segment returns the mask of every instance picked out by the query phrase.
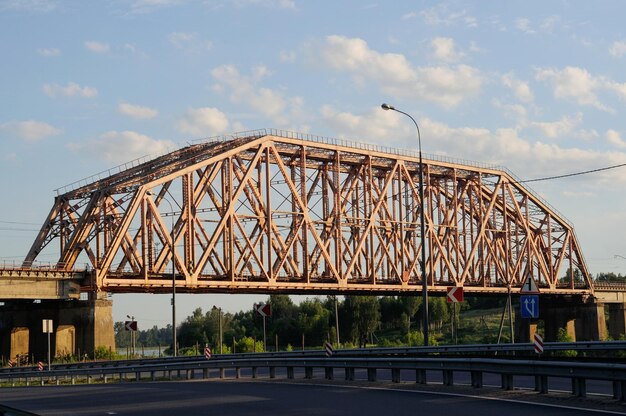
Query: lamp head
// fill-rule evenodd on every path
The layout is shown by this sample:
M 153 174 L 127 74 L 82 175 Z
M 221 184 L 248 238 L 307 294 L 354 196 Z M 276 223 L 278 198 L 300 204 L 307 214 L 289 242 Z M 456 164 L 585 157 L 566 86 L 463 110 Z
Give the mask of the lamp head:
M 387 110 L 395 110 L 395 107 L 386 103 L 383 103 L 381 106 L 382 109 Z

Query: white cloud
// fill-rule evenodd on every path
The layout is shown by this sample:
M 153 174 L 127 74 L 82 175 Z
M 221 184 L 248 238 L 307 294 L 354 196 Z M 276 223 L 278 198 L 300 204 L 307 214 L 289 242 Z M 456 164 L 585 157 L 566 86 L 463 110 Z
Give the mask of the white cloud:
M 515 27 L 520 31 L 526 34 L 535 35 L 533 34 L 542 33 L 551 34 L 556 30 L 561 22 L 561 18 L 558 16 L 550 16 L 545 18 L 535 27 L 532 26 L 531 21 L 527 18 L 519 18 L 515 20 Z
M 42 56 L 47 57 L 59 56 L 61 53 L 60 49 L 54 48 L 42 48 L 37 50 L 37 53 Z
M 535 34 L 536 32 L 535 30 L 531 28 L 530 24 L 530 20 L 526 18 L 517 18 L 515 22 L 515 27 L 519 30 L 527 34 Z
M 96 53 L 107 53 L 111 50 L 109 45 L 110 44 L 93 41 L 86 41 L 85 40 L 84 45 L 89 51 Z
M 155 117 L 158 115 L 158 111 L 154 109 L 148 107 L 135 105 L 123 102 L 118 105 L 118 110 L 120 113 L 136 119 L 150 119 Z
M 292 51 L 280 51 L 279 56 L 279 58 L 280 62 L 285 63 L 294 63 L 296 60 L 296 53 Z
M 586 69 L 575 67 L 567 67 L 561 70 L 555 69 L 538 69 L 535 78 L 540 81 L 547 81 L 551 82 L 554 88 L 553 92 L 555 97 L 560 99 L 571 100 L 581 105 L 589 105 L 601 110 L 609 112 L 614 112 L 614 110 L 601 103 L 596 93 L 602 89 L 608 89 L 619 90 L 620 85 L 609 81 L 603 77 L 593 77 Z
M 211 41 L 203 39 L 196 33 L 178 32 L 172 32 L 167 37 L 169 42 L 175 47 L 188 53 L 201 53 L 211 50 L 213 45 Z
M 622 140 L 621 134 L 617 131 L 611 129 L 606 132 L 606 139 L 608 143 L 615 147 L 619 149 L 626 149 L 626 142 L 623 138 Z
M 626 41 L 615 41 L 609 48 L 609 53 L 614 57 L 620 58 L 626 54 Z
M 449 27 L 454 26 L 462 26 L 470 28 L 474 28 L 478 26 L 478 22 L 476 18 L 470 15 L 465 10 L 452 12 L 448 10 L 446 3 L 442 3 L 438 6 L 420 11 L 419 14 L 426 24 L 437 26 L 445 26 Z
M 524 106 L 520 104 L 512 104 L 504 103 L 497 99 L 492 99 L 492 105 L 497 108 L 502 110 L 504 115 L 512 119 L 517 121 L 518 126 L 522 127 L 527 124 L 528 114 L 528 109 Z
M 529 86 L 526 82 L 522 81 L 515 77 L 511 72 L 502 76 L 501 79 L 502 84 L 508 88 L 511 89 L 515 97 L 519 100 L 526 103 L 532 102 L 534 100 L 534 96 Z
M 336 138 L 359 141 L 363 140 L 358 138 L 384 139 L 392 143 L 387 144 L 391 146 L 394 141 L 394 133 L 396 133 L 400 124 L 398 119 L 393 117 L 387 117 L 384 111 L 378 106 L 369 110 L 363 114 L 357 115 L 347 112 L 338 110 L 331 105 L 325 105 L 320 108 L 320 114 L 323 120 L 332 130 L 337 132 Z
M 45 84 L 43 87 L 43 91 L 48 97 L 55 98 L 61 96 L 73 97 L 76 96 L 84 98 L 93 98 L 97 96 L 98 92 L 96 88 L 86 86 L 82 87 L 78 84 L 70 81 L 67 85 L 63 86 L 56 84 Z
M 244 8 L 252 6 L 258 6 L 273 9 L 281 9 L 294 10 L 296 9 L 296 5 L 294 0 L 223 0 L 206 0 L 205 4 L 209 5 L 214 8 L 218 7 L 222 7 L 228 5 L 232 5 L 238 8 Z
M 6 161 L 4 162 L 15 163 L 19 161 L 19 159 L 16 153 L 12 152 L 10 153 L 4 153 L 2 156 L 2 160 Z
M 272 118 L 274 122 L 281 126 L 288 122 L 289 116 L 299 112 L 302 106 L 302 99 L 298 97 L 290 98 L 285 97 L 283 93 L 270 88 L 259 86 L 260 81 L 272 74 L 266 66 L 257 66 L 251 70 L 252 76 L 245 76 L 239 73 L 238 69 L 231 65 L 222 65 L 212 70 L 211 74 L 217 82 L 213 87 L 214 91 L 219 92 L 229 92 L 229 97 L 232 102 L 239 104 L 245 104 L 261 115 Z
M 29 12 L 34 13 L 47 13 L 52 11 L 57 8 L 57 2 L 49 0 L 5 0 L 0 3 L 0 11 L 4 10 L 17 11 Z
M 4 131 L 26 141 L 36 141 L 44 138 L 61 134 L 63 131 L 47 123 L 31 120 L 26 121 L 12 121 L 0 124 L 0 130 Z
M 110 163 L 115 163 L 119 164 L 145 156 L 157 156 L 172 151 L 175 147 L 173 142 L 165 140 L 157 140 L 145 135 L 132 131 L 110 131 L 103 134 L 98 138 L 81 143 L 73 143 L 68 145 L 69 149 L 76 153 L 103 160 Z
M 434 57 L 438 60 L 449 63 L 456 62 L 460 60 L 464 57 L 464 54 L 456 49 L 455 42 L 453 38 L 436 37 L 431 42 L 431 47 L 434 52 Z
M 203 108 L 190 108 L 178 122 L 177 127 L 179 131 L 197 137 L 207 137 L 221 134 L 227 131 L 230 123 L 226 115 L 218 109 L 214 108 L 205 107 Z
M 450 157 L 452 162 L 459 158 L 468 161 L 504 166 L 520 176 L 522 180 L 587 170 L 614 164 L 626 163 L 626 154 L 622 152 L 604 152 L 573 147 L 564 147 L 552 142 L 531 139 L 520 135 L 522 129 L 512 128 L 501 128 L 493 130 L 479 127 L 456 127 L 422 116 L 414 112 L 422 137 L 422 146 L 425 157 L 436 153 L 440 157 Z M 373 109 L 363 114 L 356 114 L 338 111 L 330 106 L 323 106 L 320 112 L 325 122 L 337 133 L 335 137 L 349 139 L 355 138 L 362 143 L 364 137 L 390 147 L 417 150 L 416 130 L 406 117 L 395 112 Z M 616 170 L 587 176 L 572 184 L 572 189 L 580 190 L 580 181 L 601 185 L 608 184 L 610 180 L 617 180 L 626 183 L 626 170 Z M 607 137 L 613 136 L 613 141 L 618 135 L 611 133 Z
M 333 69 L 351 74 L 355 82 L 362 85 L 367 81 L 368 85 L 377 85 L 382 92 L 395 97 L 412 98 L 421 98 L 439 105 L 447 109 L 455 108 L 463 101 L 476 95 L 480 92 L 483 81 L 479 70 L 467 65 L 423 67 L 413 67 L 404 55 L 392 53 L 380 53 L 369 48 L 365 40 L 334 35 L 327 37 L 322 45 L 308 45 L 307 49 L 312 56 L 314 62 L 321 62 Z
M 561 18 L 558 16 L 551 16 L 542 20 L 542 21 L 539 26 L 542 31 L 547 33 L 551 33 L 554 32 L 557 27 L 561 22 Z
M 143 14 L 152 12 L 162 8 L 170 7 L 185 3 L 185 0 L 133 0 L 130 5 L 131 12 L 137 14 Z
M 581 123 L 583 119 L 583 115 L 580 112 L 571 117 L 564 116 L 561 120 L 554 122 L 533 122 L 532 125 L 537 128 L 543 133 L 545 137 L 550 138 L 556 138 L 561 137 L 568 134 L 571 134 L 574 128 Z

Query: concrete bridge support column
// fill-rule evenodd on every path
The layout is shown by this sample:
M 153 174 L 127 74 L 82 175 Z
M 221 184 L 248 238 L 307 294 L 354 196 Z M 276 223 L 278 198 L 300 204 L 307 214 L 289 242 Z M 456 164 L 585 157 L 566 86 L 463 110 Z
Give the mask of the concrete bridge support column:
M 609 303 L 608 306 L 609 317 L 608 326 L 608 332 L 611 338 L 616 340 L 625 335 L 626 333 L 626 304 L 622 303 Z
M 6 358 L 14 358 L 18 354 L 25 355 L 36 361 L 47 361 L 47 334 L 43 333 L 42 321 L 50 318 L 53 322 L 53 332 L 50 337 L 52 357 L 63 355 L 86 355 L 93 358 L 95 351 L 98 347 L 105 347 L 107 351 L 115 348 L 112 313 L 112 304 L 110 300 L 100 298 L 89 300 L 47 300 L 36 303 L 32 301 L 18 301 L 6 302 L 0 309 L 0 355 Z
M 604 312 L 604 304 L 597 302 L 590 302 L 578 306 L 578 312 L 576 322 L 576 339 L 580 341 L 596 341 L 606 339 L 607 332 L 606 327 L 606 322 Z
M 544 333 L 542 334 L 544 341 L 551 342 L 556 342 L 558 339 L 559 330 L 565 329 L 568 335 L 574 342 L 576 339 L 575 322 L 578 306 L 573 307 L 563 306 L 562 305 L 551 307 L 545 306 L 545 312 L 541 314 L 544 322 Z
M 515 319 L 516 343 L 531 342 L 539 324 L 543 321 L 543 329 L 541 334 L 545 342 L 558 342 L 558 335 L 560 330 L 564 329 L 571 340 L 585 341 L 606 339 L 606 324 L 604 316 L 604 304 L 596 302 L 585 302 L 575 299 L 562 300 L 540 295 L 539 319 L 522 318 L 519 310 L 515 310 Z M 621 322 L 626 321 L 626 312 L 622 309 Z M 620 316 L 615 319 L 619 326 Z
M 535 332 L 537 332 L 537 320 L 522 318 L 518 311 L 516 311 L 515 316 L 514 329 L 515 327 L 515 343 L 527 343 L 531 341 Z

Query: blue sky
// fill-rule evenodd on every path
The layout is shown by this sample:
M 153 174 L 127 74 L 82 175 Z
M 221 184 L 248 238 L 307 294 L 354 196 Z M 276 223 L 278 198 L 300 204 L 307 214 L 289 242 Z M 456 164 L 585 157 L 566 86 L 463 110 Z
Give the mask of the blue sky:
M 386 101 L 413 115 L 420 126 L 424 152 L 505 166 L 522 179 L 532 179 L 626 163 L 626 65 L 625 3 L 618 1 L 506 1 L 390 2 L 267 0 L 118 0 L 102 1 L 0 0 L 0 169 L 4 194 L 0 210 L 0 262 L 22 260 L 53 203 L 55 189 L 141 156 L 162 153 L 196 139 L 252 129 L 270 127 L 415 150 L 415 127 L 399 114 L 381 111 L 380 104 Z M 626 273 L 626 246 L 625 168 L 571 178 L 534 183 L 531 187 L 573 223 L 591 272 Z M 115 295 L 115 319 L 132 313 L 147 326 L 166 324 L 170 318 L 168 297 L 153 295 Z M 178 315 L 182 318 L 199 305 L 205 310 L 216 304 L 232 311 L 250 307 L 256 296 L 196 295 L 181 297 Z

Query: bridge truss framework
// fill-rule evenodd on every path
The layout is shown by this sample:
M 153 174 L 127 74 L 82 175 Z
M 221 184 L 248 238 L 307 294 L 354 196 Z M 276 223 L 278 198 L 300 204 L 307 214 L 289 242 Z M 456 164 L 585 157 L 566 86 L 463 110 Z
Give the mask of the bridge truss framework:
M 58 269 L 70 270 L 86 262 L 94 275 L 85 290 L 116 292 L 167 292 L 171 289 L 172 247 L 175 256 L 177 290 L 184 292 L 218 292 L 351 293 L 396 294 L 420 291 L 424 273 L 419 269 L 420 244 L 426 244 L 426 276 L 429 292 L 444 292 L 447 286 L 463 286 L 466 292 L 495 293 L 516 292 L 530 275 L 544 294 L 592 294 L 593 284 L 571 224 L 506 171 L 426 158 L 424 164 L 426 236 L 420 236 L 419 160 L 416 154 L 364 144 L 343 142 L 282 131 L 260 130 L 194 144 L 144 163 L 133 164 L 118 172 L 59 194 L 23 264 L 30 265 L 44 249 L 59 247 Z

